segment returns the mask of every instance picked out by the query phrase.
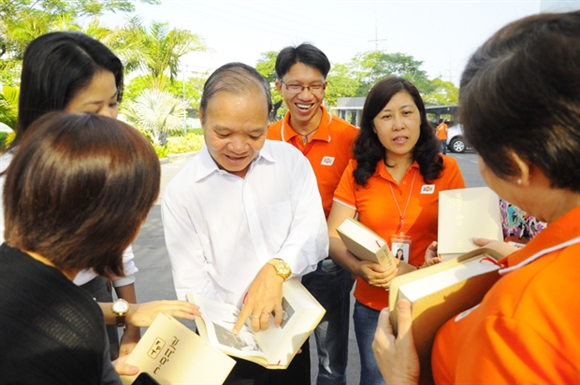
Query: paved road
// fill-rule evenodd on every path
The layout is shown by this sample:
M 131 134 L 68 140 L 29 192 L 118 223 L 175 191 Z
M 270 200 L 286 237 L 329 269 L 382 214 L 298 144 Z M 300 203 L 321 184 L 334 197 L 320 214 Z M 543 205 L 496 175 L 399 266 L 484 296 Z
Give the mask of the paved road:
M 133 245 L 136 263 L 140 271 L 137 273 L 136 282 L 137 298 L 142 302 L 163 299 L 175 299 L 171 270 L 165 246 L 159 203 L 158 201 L 149 214 L 147 220 L 143 225 L 139 236 Z M 479 187 L 486 186 L 478 172 L 477 163 L 477 156 L 472 153 L 449 154 L 456 158 L 462 171 L 467 187 Z M 351 330 L 349 336 L 349 361 L 347 371 L 349 385 L 359 384 L 360 364 L 356 342 L 351 321 Z M 166 163 L 162 165 L 161 187 L 162 191 L 173 176 L 187 164 L 188 159 L 182 159 L 172 163 Z M 312 376 L 314 385 L 317 372 L 316 352 L 314 340 L 311 338 Z M 188 326 L 193 327 L 193 322 L 185 322 Z

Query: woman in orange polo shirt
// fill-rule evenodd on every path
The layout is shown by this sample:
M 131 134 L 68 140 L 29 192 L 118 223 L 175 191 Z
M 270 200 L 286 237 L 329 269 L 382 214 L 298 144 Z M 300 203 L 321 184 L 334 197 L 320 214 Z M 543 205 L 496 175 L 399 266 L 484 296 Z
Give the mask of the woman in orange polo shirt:
M 361 385 L 384 384 L 372 352 L 371 346 L 380 310 L 388 305 L 388 289 L 390 282 L 395 276 L 412 271 L 424 263 L 425 251 L 437 237 L 439 191 L 466 187 L 456 161 L 452 158 L 439 154 L 440 144 L 427 120 L 424 104 L 416 87 L 404 78 L 390 77 L 378 82 L 372 89 L 366 99 L 362 114 L 360 132 L 356 139 L 353 151 L 355 157 L 346 168 L 334 196 L 334 201 L 328 220 L 330 243 L 330 255 L 336 262 L 356 276 L 354 323 L 361 361 Z M 397 269 L 385 270 L 379 264 L 358 260 L 348 251 L 336 232 L 336 228 L 348 217 L 354 218 L 357 213 L 359 221 L 390 242 L 391 249 L 403 248 L 403 261 L 399 260 Z
M 580 12 L 559 14 L 543 14 L 531 16 L 512 23 L 500 30 L 473 55 L 464 71 L 461 82 L 460 115 L 466 139 L 478 151 L 480 172 L 488 185 L 501 196 L 549 225 L 522 249 L 511 253 L 502 261 L 501 278 L 490 290 L 479 305 L 452 318 L 438 331 L 432 353 L 433 376 L 436 384 L 580 384 L 580 59 Z M 392 334 L 387 311 L 382 312 L 375 339 L 374 350 L 385 379 L 390 384 L 417 384 L 419 369 L 412 339 L 409 302 L 401 300 L 397 304 L 399 334 L 396 340 Z M 477 240 L 477 244 L 498 249 L 506 244 Z

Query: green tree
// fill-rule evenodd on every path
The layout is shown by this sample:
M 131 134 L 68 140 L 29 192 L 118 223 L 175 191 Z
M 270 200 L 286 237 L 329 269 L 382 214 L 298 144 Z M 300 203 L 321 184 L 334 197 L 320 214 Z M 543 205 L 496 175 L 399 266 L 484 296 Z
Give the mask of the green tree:
M 19 89 L 14 87 L 4 86 L 2 92 L 0 95 L 0 122 L 5 124 L 14 129 L 17 121 L 18 111 Z
M 278 53 L 277 51 L 267 51 L 262 53 L 260 58 L 255 65 L 256 70 L 267 80 L 270 85 L 272 99 L 274 106 L 271 118 L 272 122 L 278 120 L 285 115 L 288 109 L 283 102 L 282 97 L 277 90 L 275 84 L 278 79 L 275 69 L 275 64 Z
M 185 110 L 182 101 L 170 94 L 156 89 L 146 89 L 136 99 L 125 102 L 121 105 L 121 113 L 126 117 L 127 121 L 137 128 L 150 134 L 154 143 L 164 145 L 167 143 L 168 130 L 179 128 L 183 123 L 184 114 Z
M 434 90 L 422 96 L 425 104 L 440 105 L 449 105 L 458 104 L 459 89 L 450 81 L 444 81 L 438 78 L 432 80 L 432 83 L 435 88 Z
M 423 62 L 416 60 L 411 56 L 403 53 L 386 53 L 379 51 L 370 51 L 357 54 L 352 60 L 351 66 L 351 70 L 359 83 L 359 87 L 355 96 L 366 96 L 374 84 L 385 77 L 393 75 L 405 78 L 413 82 L 422 94 L 430 93 L 434 88 L 425 71 L 420 69 Z
M 204 85 L 209 74 L 204 74 L 201 76 L 197 76 L 191 77 L 185 80 L 185 83 L 181 80 L 176 79 L 167 83 L 165 90 L 175 96 L 175 97 L 184 101 L 188 116 L 198 117 L 199 102 L 200 103 Z
M 278 52 L 274 51 L 268 51 L 260 54 L 261 56 L 257 62 L 255 68 L 270 84 L 274 83 L 278 80 L 277 75 L 275 69 L 275 64 Z
M 202 39 L 197 35 L 187 30 L 179 29 L 169 29 L 168 23 L 153 22 L 149 30 L 143 26 L 138 18 L 131 18 L 122 35 L 122 41 L 126 49 L 124 52 L 118 51 L 119 55 L 124 58 L 129 68 L 138 68 L 146 74 L 149 83 L 149 87 L 163 91 L 168 79 L 172 80 L 176 78 L 180 60 L 185 54 L 196 51 L 203 51 L 207 49 Z
M 348 66 L 344 64 L 333 64 L 332 68 L 327 77 L 328 85 L 325 94 L 326 105 L 335 106 L 339 97 L 350 97 L 355 96 L 359 85 L 358 81 L 353 77 Z
M 203 89 L 203 86 L 207 77 L 207 73 L 204 76 L 187 78 L 185 82 L 176 79 L 166 83 L 164 91 L 172 95 L 176 98 L 185 102 L 185 106 L 188 116 L 197 117 L 197 112 Z M 149 89 L 149 78 L 146 76 L 139 76 L 130 80 L 126 85 L 124 91 L 124 100 L 134 100 L 142 94 L 145 90 Z
M 77 23 L 81 18 L 90 19 L 100 16 L 107 12 L 133 12 L 135 0 L 39 0 L 35 1 L 25 0 L 0 0 L 0 59 L 6 56 L 15 57 L 20 60 L 24 49 L 29 42 L 35 38 L 50 31 L 61 30 L 65 29 L 70 30 L 80 29 Z M 159 4 L 161 0 L 139 0 L 142 2 L 152 4 Z

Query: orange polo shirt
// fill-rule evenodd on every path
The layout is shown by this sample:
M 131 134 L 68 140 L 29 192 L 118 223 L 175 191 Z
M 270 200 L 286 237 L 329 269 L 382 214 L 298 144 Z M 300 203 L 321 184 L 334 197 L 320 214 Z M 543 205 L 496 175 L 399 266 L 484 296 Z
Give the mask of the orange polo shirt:
M 432 353 L 432 365 L 436 384 L 580 384 L 580 207 L 577 207 L 552 223 L 525 246 L 502 261 L 509 268 L 501 272 L 505 274 L 488 292 L 479 306 L 463 313 L 447 322 L 438 332 Z
M 394 199 L 396 199 L 401 210 L 403 212 L 410 196 L 408 207 L 404 217 L 404 223 L 403 232 L 412 238 L 409 260 L 409 264 L 420 265 L 424 262 L 424 254 L 430 243 L 437 240 L 439 191 L 466 187 L 460 170 L 455 159 L 442 155 L 444 168 L 439 178 L 429 183 L 425 183 L 419 171 L 419 166 L 417 162 L 413 163 L 399 185 L 387 170 L 383 161 L 378 162 L 375 172 L 367 181 L 367 187 L 357 185 L 352 174 L 356 166 L 356 161 L 352 160 L 346 169 L 334 196 L 334 200 L 356 210 L 359 215 L 358 220 L 374 231 L 391 245 L 390 237 L 397 232 L 400 222 L 399 212 Z M 358 277 L 354 295 L 357 300 L 366 306 L 380 310 L 388 305 L 388 292 L 381 288 L 374 288 L 368 285 L 362 278 Z M 392 188 L 392 194 L 389 184 Z
M 446 123 L 442 122 L 436 127 L 437 135 L 439 140 L 446 140 L 448 139 L 447 132 L 448 127 Z
M 315 133 L 311 139 L 312 144 L 308 149 L 309 143 L 302 145 L 301 136 L 292 129 L 290 123 L 290 113 L 288 112 L 283 119 L 270 125 L 267 134 L 267 139 L 282 141 L 295 145 L 298 149 L 304 153 L 311 164 L 316 176 L 326 218 L 328 217 L 332 204 L 334 192 L 349 161 L 353 158 L 352 147 L 359 130 L 349 123 L 329 113 L 322 105 L 322 119 Z

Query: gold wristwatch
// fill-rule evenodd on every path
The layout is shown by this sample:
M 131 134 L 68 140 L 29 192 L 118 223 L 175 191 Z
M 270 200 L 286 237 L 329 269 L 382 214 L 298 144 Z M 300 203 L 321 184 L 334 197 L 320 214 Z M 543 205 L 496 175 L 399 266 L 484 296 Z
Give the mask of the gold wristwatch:
M 283 278 L 284 280 L 288 279 L 292 273 L 290 267 L 284 260 L 276 258 L 275 258 L 268 261 L 268 264 L 272 265 L 275 269 L 276 270 L 276 274 Z
M 125 326 L 125 316 L 129 310 L 129 304 L 126 300 L 122 299 L 116 299 L 112 304 L 111 308 L 112 312 L 116 315 L 116 325 L 117 327 L 121 327 Z

